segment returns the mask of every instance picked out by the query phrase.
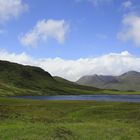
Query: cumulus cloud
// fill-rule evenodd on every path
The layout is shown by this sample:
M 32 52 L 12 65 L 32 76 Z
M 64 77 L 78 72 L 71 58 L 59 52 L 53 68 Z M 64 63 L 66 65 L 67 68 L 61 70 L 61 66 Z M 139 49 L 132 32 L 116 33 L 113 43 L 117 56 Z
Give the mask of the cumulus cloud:
M 127 14 L 129 15 L 125 15 L 122 22 L 123 23 L 123 27 L 122 31 L 118 34 L 118 38 L 122 40 L 123 41 L 128 41 L 130 40 L 134 42 L 136 46 L 140 47 L 140 16 L 139 16 L 136 14 Z
M 22 2 L 24 1 L 21 0 L 0 0 L 0 22 L 2 22 L 2 23 L 11 19 L 11 18 L 15 18 L 17 17 L 28 9 L 28 5 Z
M 47 42 L 49 38 L 52 38 L 56 40 L 60 43 L 63 43 L 65 39 L 65 36 L 67 32 L 69 27 L 67 23 L 63 20 L 53 20 L 51 19 L 47 20 L 43 19 L 45 20 L 38 21 L 34 28 L 25 34 L 24 36 L 20 37 L 20 40 L 23 45 L 28 46 L 37 46 L 38 42 L 43 41 L 43 42 Z
M 137 57 L 132 55 L 128 52 L 126 51 L 119 53 L 112 53 L 104 55 L 98 57 L 88 58 L 82 58 L 75 60 L 66 60 L 61 58 L 57 58 L 51 59 L 53 58 L 47 58 L 35 59 L 25 53 L 17 54 L 13 53 L 9 53 L 5 51 L 0 51 L 0 60 L 6 60 L 19 63 L 21 64 L 28 65 L 36 66 L 40 67 L 49 72 L 53 75 L 60 76 L 70 80 L 75 81 L 81 77 L 81 76 L 86 75 L 98 74 L 111 75 L 109 74 L 117 75 L 121 74 L 127 71 L 132 70 L 140 71 L 140 57 Z
M 126 1 L 122 3 L 122 6 L 126 9 L 131 8 L 133 4 L 132 3 L 131 1 Z

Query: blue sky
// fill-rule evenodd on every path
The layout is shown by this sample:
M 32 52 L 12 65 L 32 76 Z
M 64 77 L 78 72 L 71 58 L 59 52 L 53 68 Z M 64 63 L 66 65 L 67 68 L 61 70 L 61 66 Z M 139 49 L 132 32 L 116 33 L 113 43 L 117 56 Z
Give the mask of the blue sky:
M 77 61 L 81 59 L 96 58 L 112 54 L 112 53 L 117 55 L 127 54 L 137 58 L 140 58 L 140 1 L 136 0 L 23 0 L 0 0 L 0 9 L 0 46 L 1 54 L 5 54 L 10 55 L 6 56 L 0 59 L 9 59 L 13 60 L 10 56 L 16 56 L 24 54 L 29 57 L 36 60 L 43 59 L 50 59 L 54 60 L 57 58 L 61 59 L 65 61 Z M 127 69 L 122 68 L 116 74 L 120 73 L 127 70 Z M 62 75 L 53 71 L 53 75 Z M 95 74 L 90 72 L 85 72 L 86 74 Z M 6 3 L 12 4 L 9 8 Z M 128 69 L 133 69 L 131 65 Z M 135 67 L 139 71 L 140 67 Z M 111 71 L 109 71 L 104 74 L 107 74 Z M 62 76 L 67 78 L 72 77 Z M 95 70 L 96 73 L 99 71 Z M 15 10 L 13 13 L 13 8 Z M 99 72 L 101 74 L 104 72 Z M 80 76 L 85 74 L 83 73 Z M 16 57 L 15 60 L 17 62 Z M 94 71 L 94 67 L 92 70 Z
M 4 23 L 4 25 L 1 25 L 1 29 L 6 30 L 6 33 L 0 35 L 0 42 L 1 49 L 5 49 L 11 52 L 19 53 L 23 51 L 29 54 L 34 57 L 59 57 L 67 59 L 75 59 L 83 57 L 96 56 L 112 52 L 120 52 L 127 49 L 130 53 L 134 54 L 139 55 L 140 52 L 138 46 L 137 48 L 132 40 L 128 43 L 122 41 L 117 38 L 118 31 L 119 33 L 122 28 L 122 20 L 124 15 L 129 13 L 131 9 L 122 7 L 122 3 L 127 1 L 117 0 L 113 0 L 109 2 L 105 1 L 98 2 L 98 5 L 95 5 L 87 0 L 82 0 L 78 2 L 75 0 L 27 0 L 23 1 L 28 5 L 28 10 L 17 18 Z M 39 20 L 44 20 L 43 19 L 50 20 L 48 19 L 60 20 L 64 20 L 69 26 L 69 30 L 66 34 L 65 41 L 63 44 L 58 42 L 54 39 L 50 39 L 45 43 L 41 42 L 35 47 L 29 46 L 25 46 L 21 44 L 18 38 L 21 34 L 24 34 L 33 28 Z M 135 5 L 140 4 L 136 1 L 132 0 L 134 6 Z

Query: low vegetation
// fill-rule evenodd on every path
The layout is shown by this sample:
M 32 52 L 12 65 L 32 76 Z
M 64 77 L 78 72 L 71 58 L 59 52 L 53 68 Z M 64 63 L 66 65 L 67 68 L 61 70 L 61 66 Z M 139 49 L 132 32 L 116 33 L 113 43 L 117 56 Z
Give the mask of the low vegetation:
M 140 103 L 122 103 L 102 102 L 80 101 L 44 101 L 28 100 L 9 98 L 0 98 L 0 140 L 60 140 L 104 140 L 140 140 Z
M 85 86 L 81 86 L 72 82 L 70 82 L 64 79 L 57 77 L 53 77 L 47 72 L 42 69 L 37 67 L 27 66 L 19 65 L 21 64 L 12 63 L 5 61 L 0 61 L 0 96 L 7 96 L 26 95 L 48 95 L 67 94 L 89 94 L 100 91 L 99 89 L 92 87 Z

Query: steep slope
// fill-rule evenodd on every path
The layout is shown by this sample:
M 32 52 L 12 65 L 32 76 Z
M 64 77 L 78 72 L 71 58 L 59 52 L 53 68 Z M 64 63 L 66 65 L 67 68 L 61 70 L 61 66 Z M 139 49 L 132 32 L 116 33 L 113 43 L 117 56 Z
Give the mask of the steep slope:
M 25 66 L 14 63 L 12 63 L 5 61 L 0 61 L 0 81 L 9 84 L 22 88 L 20 87 L 25 88 L 31 87 L 29 88 L 33 89 L 31 88 L 36 89 L 40 88 L 45 85 L 49 86 L 53 83 L 55 82 L 55 81 L 51 75 L 47 72 L 42 69 L 37 67 Z M 47 83 L 46 81 L 47 78 Z
M 92 86 L 104 89 L 113 89 L 127 91 L 131 90 L 140 91 L 140 73 L 135 71 L 130 71 L 128 72 L 123 74 L 119 76 L 109 76 L 97 75 L 89 76 L 85 76 L 81 78 L 77 81 L 78 84 Z
M 78 84 L 92 86 L 98 87 L 98 88 L 103 87 L 106 85 L 104 84 L 115 83 L 119 81 L 114 77 L 112 76 L 106 76 L 98 75 L 94 75 L 92 76 L 84 76 L 77 81 Z
M 64 84 L 73 85 L 79 85 L 77 83 L 73 82 L 70 81 L 65 79 L 58 76 L 54 76 L 53 78 L 57 81 Z
M 106 88 L 111 87 L 109 88 L 124 90 L 131 90 L 140 91 L 140 73 L 135 71 L 131 71 L 127 72 L 117 77 L 116 77 L 119 82 L 115 84 L 111 84 L 106 86 Z
M 45 93 L 43 92 L 49 93 L 53 87 L 53 86 L 56 82 L 51 75 L 47 72 L 46 72 L 42 69 L 37 67 L 25 66 L 14 63 L 12 63 L 5 61 L 0 61 L 0 81 L 1 89 L 5 89 L 5 92 L 10 95 L 13 94 L 17 93 L 22 94 L 29 94 L 33 93 L 33 94 L 37 92 L 39 94 Z M 8 89 L 5 87 L 9 87 Z M 1 93 L 3 93 L 2 90 Z M 15 90 L 12 90 L 13 89 Z
M 18 64 L 5 61 L 0 61 L 0 96 L 11 95 L 47 95 L 66 94 L 82 94 L 91 92 L 92 93 L 98 90 L 97 88 L 90 87 L 84 86 L 80 86 L 76 84 L 61 78 L 56 77 L 54 78 L 47 72 L 40 68 L 36 67 L 29 66 L 25 66 Z

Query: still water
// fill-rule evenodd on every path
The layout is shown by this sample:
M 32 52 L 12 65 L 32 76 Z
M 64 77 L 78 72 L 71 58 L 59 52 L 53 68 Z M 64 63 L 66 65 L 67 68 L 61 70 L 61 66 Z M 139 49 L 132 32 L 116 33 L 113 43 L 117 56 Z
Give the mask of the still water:
M 55 96 L 25 96 L 15 97 L 18 98 L 30 99 L 41 100 L 75 100 L 90 101 L 104 101 L 119 102 L 140 102 L 140 95 L 59 95 Z

